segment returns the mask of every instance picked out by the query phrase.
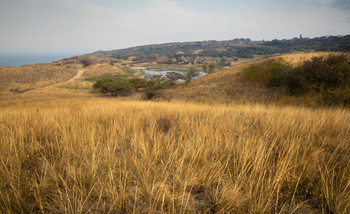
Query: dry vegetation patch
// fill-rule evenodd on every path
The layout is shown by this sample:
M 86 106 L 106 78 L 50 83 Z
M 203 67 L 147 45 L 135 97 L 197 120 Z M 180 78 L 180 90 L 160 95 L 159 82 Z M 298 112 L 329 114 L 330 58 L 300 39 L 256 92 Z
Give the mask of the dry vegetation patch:
M 85 72 L 84 72 L 83 76 L 96 76 L 101 75 L 107 73 L 113 73 L 120 74 L 124 74 L 123 70 L 122 68 L 118 66 L 114 66 L 107 64 L 99 64 L 89 69 Z
M 63 66 L 59 66 L 48 64 L 41 64 L 37 65 L 29 65 L 17 67 L 0 67 L 0 88 L 8 90 L 11 89 L 18 89 L 20 91 L 54 84 L 60 82 L 68 80 L 76 75 L 77 71 L 68 67 Z
M 350 111 L 342 109 L 327 109 L 311 110 L 302 108 L 249 105 L 212 106 L 195 104 L 120 101 L 113 99 L 54 99 L 33 102 L 17 101 L 2 102 L 0 109 L 0 213 L 40 212 L 57 213 L 145 213 L 279 213 L 303 213 L 307 212 L 322 213 L 348 213 L 350 202 Z

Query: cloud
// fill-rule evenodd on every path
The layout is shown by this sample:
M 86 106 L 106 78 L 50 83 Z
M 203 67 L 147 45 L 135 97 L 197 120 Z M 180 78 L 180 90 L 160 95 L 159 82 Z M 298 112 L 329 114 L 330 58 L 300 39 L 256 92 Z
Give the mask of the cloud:
M 225 18 L 217 15 L 215 18 L 210 14 L 202 15 L 183 8 L 180 4 L 173 1 L 163 0 L 152 0 L 153 5 L 136 12 L 127 13 L 122 20 L 123 29 L 128 29 L 135 32 L 136 28 L 140 34 L 134 36 L 148 38 L 147 43 L 167 41 L 186 40 L 208 38 L 210 33 L 214 31 L 213 26 L 223 26 L 219 23 Z
M 79 10 L 79 12 L 85 15 L 95 17 L 100 19 L 102 17 L 110 17 L 116 14 L 117 14 L 118 10 L 116 7 L 108 7 L 99 5 L 97 4 L 88 3 L 80 5 Z
M 350 11 L 350 1 L 348 0 L 335 0 L 332 5 L 336 8 L 337 8 L 344 11 Z
M 83 3 L 83 0 L 22 0 L 23 2 L 34 3 L 51 4 L 66 7 L 70 7 L 78 5 L 78 4 Z

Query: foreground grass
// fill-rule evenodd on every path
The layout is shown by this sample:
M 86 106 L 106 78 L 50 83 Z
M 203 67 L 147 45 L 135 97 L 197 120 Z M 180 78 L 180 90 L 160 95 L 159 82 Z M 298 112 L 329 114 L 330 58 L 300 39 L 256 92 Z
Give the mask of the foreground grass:
M 350 213 L 350 111 L 340 109 L 325 109 L 313 110 L 291 107 L 270 107 L 255 105 L 212 106 L 192 104 L 121 101 L 103 99 L 75 100 L 53 100 L 46 102 L 28 102 L 18 101 L 1 103 L 0 122 L 0 213 L 28 213 L 32 212 L 59 213 L 183 213 L 249 213 Z

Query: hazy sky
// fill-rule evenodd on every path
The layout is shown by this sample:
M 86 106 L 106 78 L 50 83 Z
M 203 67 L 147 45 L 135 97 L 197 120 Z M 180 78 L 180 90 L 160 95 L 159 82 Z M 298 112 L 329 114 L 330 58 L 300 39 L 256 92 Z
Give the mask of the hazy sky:
M 123 48 L 139 45 L 180 41 L 227 40 L 237 38 L 250 38 L 254 40 L 266 40 L 298 37 L 301 33 L 305 37 L 314 37 L 327 35 L 350 34 L 350 0 L 206 0 L 0 0 L 0 51 L 79 52 L 91 52 L 99 50 L 107 50 Z

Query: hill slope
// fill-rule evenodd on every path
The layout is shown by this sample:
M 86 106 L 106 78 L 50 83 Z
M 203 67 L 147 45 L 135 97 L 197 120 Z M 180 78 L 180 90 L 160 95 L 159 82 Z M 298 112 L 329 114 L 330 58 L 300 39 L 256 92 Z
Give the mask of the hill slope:
M 323 51 L 346 52 L 350 52 L 350 35 L 344 36 L 328 36 L 317 38 L 305 38 L 285 40 L 259 41 L 252 41 L 249 39 L 237 39 L 225 41 L 213 41 L 173 43 L 148 45 L 129 48 L 125 49 L 106 51 L 98 51 L 86 56 L 111 57 L 121 59 L 127 59 L 128 57 L 135 56 L 134 61 L 138 61 L 157 60 L 166 63 L 171 63 L 175 60 L 178 63 L 183 61 L 182 56 L 186 58 L 186 62 L 195 62 L 198 57 L 203 58 L 207 57 L 222 58 L 224 57 L 233 59 L 242 58 L 251 58 L 255 55 L 266 55 L 297 52 Z
M 256 83 L 242 82 L 239 77 L 241 71 L 252 64 L 261 62 L 272 59 L 271 58 L 260 61 L 233 66 L 222 71 L 204 76 L 198 79 L 192 80 L 190 84 L 181 84 L 177 87 L 171 88 L 164 91 L 164 97 L 169 100 L 178 100 L 196 102 L 213 103 L 242 103 L 289 104 L 315 105 L 315 99 L 308 97 L 294 97 L 286 95 L 285 91 L 274 88 L 267 88 L 262 84 Z M 300 54 L 302 53 L 294 54 L 290 54 L 279 56 L 273 58 L 281 58 L 292 65 L 296 65 L 315 56 L 328 56 L 329 52 L 312 52 L 314 53 Z

